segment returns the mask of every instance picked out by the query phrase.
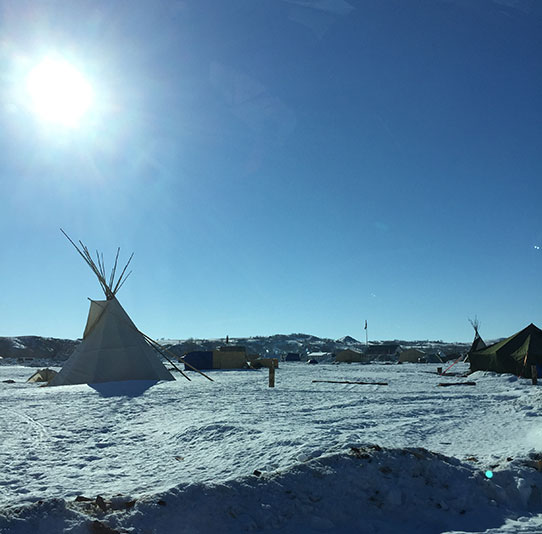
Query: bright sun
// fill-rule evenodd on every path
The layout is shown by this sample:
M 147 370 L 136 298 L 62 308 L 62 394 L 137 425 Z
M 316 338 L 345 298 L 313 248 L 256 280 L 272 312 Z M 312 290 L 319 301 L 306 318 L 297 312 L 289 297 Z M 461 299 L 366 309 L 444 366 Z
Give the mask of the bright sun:
M 93 100 L 93 92 L 91 86 L 82 74 L 66 61 L 59 59 L 46 58 L 31 70 L 26 79 L 26 87 L 30 100 L 30 105 L 40 118 L 53 123 L 74 127 L 78 125 L 81 119 L 89 109 Z

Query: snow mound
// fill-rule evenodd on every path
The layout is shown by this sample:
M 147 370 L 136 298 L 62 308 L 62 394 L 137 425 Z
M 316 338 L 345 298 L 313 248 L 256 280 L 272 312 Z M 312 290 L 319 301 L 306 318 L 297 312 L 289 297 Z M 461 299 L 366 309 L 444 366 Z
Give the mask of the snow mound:
M 74 501 L 51 499 L 0 512 L 0 532 L 23 534 L 34 532 L 82 532 L 215 533 L 234 534 L 253 531 L 291 533 L 333 532 L 350 533 L 358 532 L 386 534 L 432 533 L 451 531 L 491 531 L 507 522 L 519 521 L 523 526 L 540 524 L 533 513 L 542 512 L 542 474 L 524 462 L 494 467 L 491 478 L 471 464 L 420 448 L 385 449 L 375 445 L 351 447 L 346 451 L 330 453 L 276 472 L 255 471 L 253 475 L 215 484 L 209 483 L 182 484 L 167 491 L 134 499 L 130 497 L 91 498 Z

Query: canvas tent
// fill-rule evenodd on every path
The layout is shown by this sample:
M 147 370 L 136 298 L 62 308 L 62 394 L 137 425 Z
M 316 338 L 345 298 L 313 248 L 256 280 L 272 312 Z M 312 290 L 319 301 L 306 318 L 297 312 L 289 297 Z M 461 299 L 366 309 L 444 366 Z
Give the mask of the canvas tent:
M 398 361 L 402 363 L 426 363 L 426 356 L 424 352 L 414 348 L 412 348 L 401 352 L 399 355 Z
M 482 350 L 487 347 L 487 346 L 477 331 L 476 334 L 470 349 L 468 353 L 475 352 L 481 350 Z
M 469 323 L 470 322 L 475 332 L 475 334 L 473 342 L 468 353 L 469 354 L 476 351 L 479 351 L 486 348 L 487 346 L 481 337 L 479 333 L 480 322 L 478 320 L 476 316 L 474 320 L 469 319 Z
M 312 352 L 308 354 L 307 355 L 307 361 L 313 360 L 317 363 L 329 363 L 333 361 L 334 357 L 332 353 L 328 352 L 319 351 L 317 352 Z
M 361 352 L 350 349 L 343 349 L 345 350 L 338 351 L 335 355 L 335 361 L 344 363 L 365 362 L 369 359 Z
M 33 374 L 27 381 L 32 383 L 39 382 L 48 382 L 58 374 L 54 369 L 44 368 L 46 369 L 40 369 Z
M 370 361 L 398 361 L 399 355 L 401 353 L 402 349 L 400 345 L 396 343 L 382 343 L 384 344 L 369 345 L 365 351 L 365 353 Z
M 97 265 L 92 259 L 86 247 L 80 242 L 82 250 L 65 234 L 97 276 L 106 296 L 106 300 L 98 301 L 91 301 L 90 308 L 82 342 L 78 345 L 60 372 L 49 382 L 50 386 L 73 384 L 89 384 L 118 381 L 141 380 L 151 381 L 174 380 L 170 372 L 165 368 L 149 338 L 140 332 L 131 320 L 116 298 L 116 294 L 129 274 L 124 276 L 130 260 L 116 282 L 115 275 L 119 251 L 109 279 L 107 281 L 102 257 L 98 254 Z
M 469 353 L 470 365 L 471 371 L 486 370 L 502 373 L 510 373 L 529 378 L 531 375 L 531 365 L 537 366 L 539 375 L 542 370 L 542 331 L 532 323 L 519 332 L 504 340 L 483 349 L 474 351 Z
M 57 376 L 52 379 L 50 385 L 80 384 L 130 380 L 174 380 L 174 378 L 161 361 L 155 349 L 150 346 L 126 313 L 116 298 L 103 301 L 91 301 L 89 313 L 83 339 Z

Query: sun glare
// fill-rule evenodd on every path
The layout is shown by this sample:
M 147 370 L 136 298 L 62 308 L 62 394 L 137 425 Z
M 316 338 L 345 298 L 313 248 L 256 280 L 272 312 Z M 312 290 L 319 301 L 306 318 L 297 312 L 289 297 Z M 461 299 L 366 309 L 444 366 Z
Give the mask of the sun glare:
M 30 101 L 30 106 L 39 117 L 49 122 L 74 127 L 78 125 L 81 119 L 89 109 L 93 100 L 93 92 L 89 83 L 81 73 L 66 61 L 48 58 L 44 60 L 31 70 L 26 79 L 26 87 Z

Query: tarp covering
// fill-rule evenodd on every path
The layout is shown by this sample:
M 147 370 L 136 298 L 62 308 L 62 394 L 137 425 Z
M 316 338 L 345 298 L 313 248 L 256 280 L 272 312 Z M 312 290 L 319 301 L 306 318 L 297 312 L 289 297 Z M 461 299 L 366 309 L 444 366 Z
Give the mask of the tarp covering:
M 104 301 L 92 301 L 83 340 L 75 350 L 62 369 L 51 381 L 48 385 L 85 384 L 132 380 L 174 380 L 174 378 L 164 366 L 155 350 L 147 342 L 117 300 L 113 299 Z
M 535 365 L 539 367 L 542 366 L 542 330 L 531 323 L 531 324 L 519 332 L 508 338 L 484 349 L 469 353 L 469 358 L 471 366 L 471 371 L 486 370 L 502 373 L 511 373 L 520 376 L 531 377 L 531 366 Z
M 186 363 L 190 364 L 194 368 L 201 370 L 208 370 L 213 369 L 213 351 L 193 351 L 188 353 L 183 356 L 183 360 L 185 361 L 185 370 L 192 370 Z
M 220 350 L 210 351 L 195 351 L 187 353 L 183 357 L 184 361 L 190 364 L 198 370 L 221 369 L 241 369 L 247 367 L 247 356 L 244 348 L 240 351 Z M 189 368 L 185 364 L 185 370 Z

